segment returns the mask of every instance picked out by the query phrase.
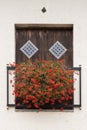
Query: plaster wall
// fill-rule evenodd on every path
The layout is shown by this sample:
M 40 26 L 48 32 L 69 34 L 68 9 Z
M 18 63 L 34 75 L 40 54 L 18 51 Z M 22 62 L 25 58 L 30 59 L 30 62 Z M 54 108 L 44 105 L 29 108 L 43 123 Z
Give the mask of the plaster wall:
M 0 0 L 0 130 L 87 130 L 87 1 L 85 0 L 32 0 Z M 74 26 L 73 32 L 74 38 L 73 36 L 74 54 L 74 66 L 79 66 L 80 63 L 82 66 L 82 110 L 76 109 L 72 112 L 15 112 L 15 108 L 11 108 L 7 111 L 6 102 L 7 98 L 6 91 L 7 87 L 6 78 L 6 65 L 7 63 L 15 61 L 15 33 L 14 24 L 18 24 L 16 23 L 35 24 L 73 24 Z M 46 13 L 42 13 L 41 10 L 44 6 L 46 7 L 47 11 Z

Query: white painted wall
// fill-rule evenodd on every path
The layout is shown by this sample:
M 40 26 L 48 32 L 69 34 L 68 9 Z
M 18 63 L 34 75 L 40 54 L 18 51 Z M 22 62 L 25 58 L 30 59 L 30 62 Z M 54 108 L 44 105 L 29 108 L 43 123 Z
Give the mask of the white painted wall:
M 87 130 L 87 78 L 87 26 L 87 0 L 0 0 L 0 130 Z M 36 23 L 63 24 L 74 24 L 74 36 L 73 40 L 74 46 L 74 66 L 78 66 L 80 63 L 82 66 L 82 110 L 76 109 L 72 112 L 38 112 L 40 113 L 34 112 L 15 112 L 15 108 L 10 108 L 8 111 L 6 108 L 6 77 L 6 64 L 15 60 L 15 41 L 14 24 L 16 24 L 17 23 L 29 23 L 27 24 Z M 43 14 L 40 10 L 45 6 L 47 10 L 47 12 Z

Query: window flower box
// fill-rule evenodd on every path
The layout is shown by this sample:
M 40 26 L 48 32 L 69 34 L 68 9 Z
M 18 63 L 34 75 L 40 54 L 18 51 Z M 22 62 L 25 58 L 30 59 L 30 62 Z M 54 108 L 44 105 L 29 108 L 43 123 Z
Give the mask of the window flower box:
M 15 83 L 15 92 L 14 90 L 15 97 L 16 109 L 32 109 L 36 110 L 49 109 L 47 110 L 53 109 L 51 110 L 57 109 L 61 110 L 68 109 L 73 109 L 73 91 L 74 93 L 73 84 L 74 81 L 73 76 L 73 70 L 68 70 L 64 63 L 64 60 L 51 61 L 41 60 L 35 60 L 35 62 L 32 62 L 30 59 L 28 62 L 22 63 L 16 65 L 15 78 L 14 77 Z

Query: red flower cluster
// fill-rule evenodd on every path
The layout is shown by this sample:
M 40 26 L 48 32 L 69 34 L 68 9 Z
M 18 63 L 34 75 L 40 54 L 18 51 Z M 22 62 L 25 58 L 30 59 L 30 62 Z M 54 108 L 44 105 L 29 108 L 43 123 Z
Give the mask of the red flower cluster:
M 65 109 L 63 108 L 65 107 L 61 106 L 62 102 L 65 106 L 69 104 L 67 103 L 73 99 L 73 81 L 74 83 L 73 76 L 73 72 L 72 70 L 68 70 L 64 64 L 64 61 L 45 61 L 37 60 L 34 62 L 33 62 L 30 60 L 25 63 L 22 63 L 18 65 L 16 65 L 15 80 L 15 89 L 16 103 L 17 106 L 26 106 L 26 108 L 33 108 L 42 109 L 47 107 L 50 106 L 50 108 L 54 109 L 58 108 L 61 110 Z M 58 105 L 60 106 L 62 107 L 58 107 Z

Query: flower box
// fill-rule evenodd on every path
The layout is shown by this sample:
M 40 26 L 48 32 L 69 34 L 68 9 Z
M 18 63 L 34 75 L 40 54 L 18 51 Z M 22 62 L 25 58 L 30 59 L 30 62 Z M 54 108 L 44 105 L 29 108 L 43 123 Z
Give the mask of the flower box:
M 65 65 L 64 60 L 51 61 L 39 60 L 35 60 L 35 62 L 32 62 L 30 59 L 28 62 L 22 63 L 16 65 L 15 78 L 14 77 L 15 83 L 15 89 L 14 93 L 15 95 L 16 109 L 32 109 L 36 110 L 36 109 L 40 110 L 45 109 L 51 110 L 49 109 L 55 110 L 53 109 L 58 109 L 62 110 L 67 109 L 73 109 L 73 91 L 74 93 L 73 84 L 74 81 L 73 76 L 73 71 L 68 69 Z

